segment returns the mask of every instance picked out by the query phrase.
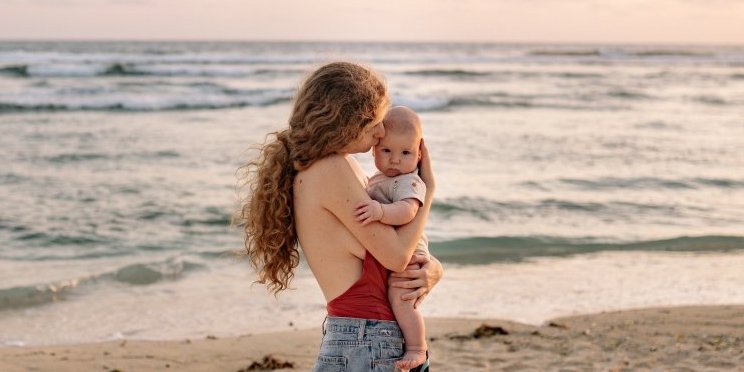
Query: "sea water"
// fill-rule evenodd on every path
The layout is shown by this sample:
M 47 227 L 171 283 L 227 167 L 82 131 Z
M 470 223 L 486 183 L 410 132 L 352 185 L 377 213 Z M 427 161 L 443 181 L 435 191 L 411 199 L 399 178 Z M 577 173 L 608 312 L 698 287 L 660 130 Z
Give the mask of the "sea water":
M 233 254 L 243 246 L 239 231 L 227 227 L 235 205 L 236 168 L 254 154 L 249 148 L 286 124 L 294 91 L 309 71 L 326 61 L 342 59 L 367 63 L 385 75 L 394 102 L 419 111 L 437 175 L 437 193 L 427 229 L 433 254 L 443 261 L 447 275 L 423 304 L 426 316 L 493 317 L 536 323 L 558 316 L 647 306 L 744 303 L 744 93 L 744 47 L 720 46 L 378 43 L 135 42 L 1 42 L 0 53 L 0 345 L 48 344 L 129 338 L 148 339 L 198 338 L 316 327 L 322 322 L 325 302 L 306 265 L 301 264 L 291 290 L 274 297 L 258 284 L 247 262 Z M 373 169 L 370 153 L 356 156 L 370 173 Z

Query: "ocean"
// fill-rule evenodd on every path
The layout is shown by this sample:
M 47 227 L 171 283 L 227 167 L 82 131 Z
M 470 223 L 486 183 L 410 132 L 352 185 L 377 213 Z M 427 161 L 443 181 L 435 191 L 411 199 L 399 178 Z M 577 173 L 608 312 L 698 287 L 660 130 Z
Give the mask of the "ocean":
M 433 254 L 443 261 L 447 275 L 423 305 L 425 316 L 499 318 L 536 324 L 557 316 L 651 306 L 744 303 L 744 46 L 424 43 L 94 42 L 4 42 L 0 47 L 0 346 L 57 344 L 122 339 L 166 339 L 199 338 L 320 327 L 325 302 L 306 265 L 301 264 L 291 289 L 275 298 L 257 283 L 247 262 L 234 254 L 243 247 L 239 231 L 229 228 L 229 218 L 236 205 L 236 169 L 268 133 L 286 125 L 293 93 L 304 76 L 323 62 L 341 59 L 367 63 L 385 75 L 395 105 L 408 105 L 419 112 L 437 176 L 437 193 L 427 229 Z M 373 168 L 370 153 L 356 156 L 371 175 Z

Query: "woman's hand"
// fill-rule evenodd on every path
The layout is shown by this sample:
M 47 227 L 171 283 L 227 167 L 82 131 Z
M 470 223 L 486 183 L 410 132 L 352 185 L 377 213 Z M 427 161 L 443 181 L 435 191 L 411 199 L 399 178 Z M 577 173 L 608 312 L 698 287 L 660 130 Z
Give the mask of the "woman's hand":
M 401 300 L 415 300 L 413 308 L 417 308 L 424 298 L 429 294 L 431 290 L 441 279 L 443 275 L 443 269 L 441 264 L 437 259 L 432 256 L 413 255 L 409 264 L 415 264 L 420 265 L 420 268 L 408 269 L 402 272 L 395 272 L 391 273 L 391 277 L 398 278 L 405 278 L 409 280 L 399 280 L 391 281 L 390 285 L 394 287 L 414 289 L 414 290 L 401 296 Z
M 436 183 L 429 152 L 423 138 L 422 137 L 420 144 L 420 148 L 421 158 L 419 164 L 419 175 L 426 185 L 427 189 L 427 195 L 431 194 L 433 196 L 435 189 Z

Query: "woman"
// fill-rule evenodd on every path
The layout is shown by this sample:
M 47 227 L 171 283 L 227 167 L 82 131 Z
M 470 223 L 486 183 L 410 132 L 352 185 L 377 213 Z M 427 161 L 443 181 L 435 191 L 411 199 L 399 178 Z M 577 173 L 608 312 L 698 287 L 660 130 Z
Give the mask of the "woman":
M 386 293 L 386 283 L 390 270 L 397 276 L 411 279 L 395 285 L 413 290 L 403 298 L 420 302 L 442 276 L 442 267 L 438 261 L 420 262 L 422 269 L 405 271 L 425 224 L 432 202 L 435 184 L 428 153 L 422 142 L 421 176 L 428 190 L 425 202 L 412 222 L 396 229 L 376 222 L 363 226 L 355 220 L 354 211 L 358 202 L 370 199 L 364 189 L 366 178 L 360 166 L 350 154 L 368 152 L 384 134 L 382 120 L 389 105 L 387 90 L 382 78 L 372 71 L 354 63 L 334 62 L 323 66 L 313 72 L 299 89 L 295 98 L 288 128 L 274 133 L 277 139 L 263 144 L 260 158 L 244 165 L 249 193 L 238 216 L 238 222 L 244 224 L 246 250 L 258 275 L 258 282 L 267 284 L 274 294 L 286 288 L 299 261 L 298 243 L 328 303 L 328 316 L 324 322 L 323 340 L 315 371 L 333 371 L 344 365 L 347 371 L 392 371 L 396 360 L 403 354 L 403 339 L 392 314 Z

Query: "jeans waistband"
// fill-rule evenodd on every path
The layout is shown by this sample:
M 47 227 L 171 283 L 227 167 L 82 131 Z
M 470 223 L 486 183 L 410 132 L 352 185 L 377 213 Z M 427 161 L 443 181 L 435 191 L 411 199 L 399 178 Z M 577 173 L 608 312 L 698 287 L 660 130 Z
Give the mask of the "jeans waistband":
M 324 336 L 328 332 L 350 334 L 356 334 L 359 340 L 363 339 L 365 335 L 371 335 L 401 338 L 402 334 L 397 322 L 393 321 L 383 320 L 351 318 L 326 316 L 323 325 L 323 332 Z

